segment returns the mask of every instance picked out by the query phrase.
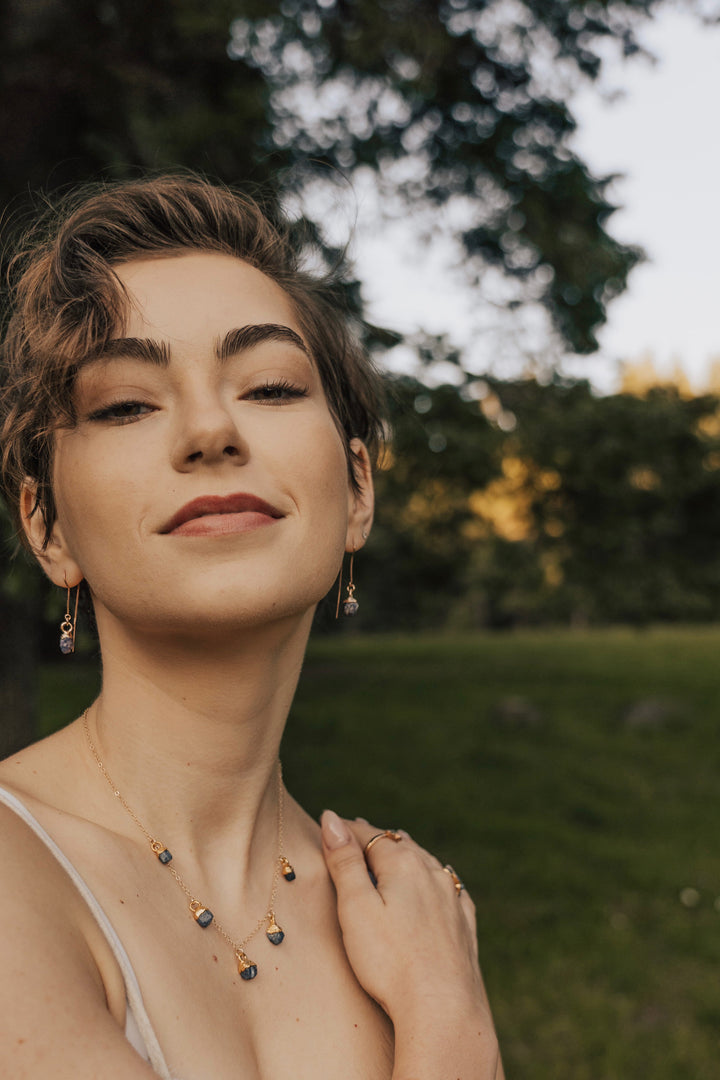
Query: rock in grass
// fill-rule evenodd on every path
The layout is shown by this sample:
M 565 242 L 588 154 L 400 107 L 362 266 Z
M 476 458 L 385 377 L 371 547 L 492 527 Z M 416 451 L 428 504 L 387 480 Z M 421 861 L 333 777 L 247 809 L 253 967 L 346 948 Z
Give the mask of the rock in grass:
M 537 707 L 529 700 L 520 696 L 510 696 L 499 700 L 493 705 L 490 711 L 491 719 L 500 726 L 510 729 L 521 729 L 534 728 L 540 726 L 542 722 L 542 715 Z
M 645 731 L 658 730 L 681 725 L 685 720 L 685 709 L 681 703 L 669 699 L 653 698 L 645 698 L 639 700 L 626 709 L 622 718 L 625 727 L 632 730 Z

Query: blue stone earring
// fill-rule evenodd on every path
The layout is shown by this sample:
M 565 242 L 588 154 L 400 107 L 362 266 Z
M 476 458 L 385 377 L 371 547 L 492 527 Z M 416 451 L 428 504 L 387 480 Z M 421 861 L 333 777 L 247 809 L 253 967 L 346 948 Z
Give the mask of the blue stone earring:
M 349 581 L 347 587 L 347 595 L 342 603 L 343 613 L 346 616 L 354 616 L 357 612 L 359 608 L 359 604 L 354 595 L 355 589 L 353 578 L 354 550 L 351 554 L 349 570 Z M 338 583 L 338 590 L 336 610 L 336 620 L 339 615 L 342 586 L 342 565 Z
M 66 612 L 63 620 L 60 625 L 61 634 L 59 642 L 60 651 L 65 655 L 73 653 L 75 648 L 75 638 L 79 597 L 79 583 L 76 589 L 75 607 L 73 617 L 70 613 L 71 601 L 71 589 L 65 576 L 65 583 L 67 591 Z
M 343 604 L 343 614 L 347 617 L 356 615 L 359 608 L 358 602 L 355 598 L 355 587 L 353 577 L 354 551 L 351 555 L 349 571 L 349 581 L 347 587 L 347 594 Z

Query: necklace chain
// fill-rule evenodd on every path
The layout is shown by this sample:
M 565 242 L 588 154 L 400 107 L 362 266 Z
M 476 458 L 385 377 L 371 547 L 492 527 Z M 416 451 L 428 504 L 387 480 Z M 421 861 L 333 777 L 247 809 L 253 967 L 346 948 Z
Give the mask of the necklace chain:
M 275 923 L 274 910 L 281 870 L 287 880 L 293 880 L 295 875 L 283 853 L 284 819 L 284 796 L 281 764 L 278 759 L 277 770 L 278 825 L 277 832 L 278 842 L 269 902 L 267 910 L 248 934 L 240 940 L 235 940 L 216 917 L 212 915 L 212 924 L 220 935 L 235 952 L 237 957 L 246 959 L 244 949 L 266 923 L 279 929 Z M 100 770 L 115 796 L 127 813 L 144 835 L 155 855 L 168 851 L 164 845 L 152 835 L 126 800 L 112 779 L 92 739 L 89 728 L 88 709 L 83 712 L 83 725 L 87 741 L 92 754 Z M 204 910 L 204 906 L 197 899 L 175 867 L 168 861 L 165 865 L 190 902 L 190 910 L 194 915 L 196 910 Z

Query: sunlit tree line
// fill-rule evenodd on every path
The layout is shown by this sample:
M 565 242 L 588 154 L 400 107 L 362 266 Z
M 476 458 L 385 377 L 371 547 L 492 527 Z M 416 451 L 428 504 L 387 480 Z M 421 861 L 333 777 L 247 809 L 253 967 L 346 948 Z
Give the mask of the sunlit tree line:
M 378 525 L 362 566 L 371 626 L 483 628 L 558 622 L 580 625 L 661 620 L 705 620 L 720 617 L 720 416 L 717 395 L 688 396 L 673 385 L 650 386 L 642 393 L 594 394 L 587 382 L 555 377 L 548 381 L 471 379 L 462 387 L 429 387 L 407 377 L 394 380 L 393 391 L 396 437 L 379 478 Z

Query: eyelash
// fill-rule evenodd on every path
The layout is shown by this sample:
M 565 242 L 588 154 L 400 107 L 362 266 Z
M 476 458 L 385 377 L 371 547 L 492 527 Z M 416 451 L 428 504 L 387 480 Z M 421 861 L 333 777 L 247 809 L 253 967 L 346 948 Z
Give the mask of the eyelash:
M 308 396 L 308 387 L 295 384 L 286 379 L 269 380 L 261 386 L 255 388 L 247 395 L 249 399 L 265 404 L 279 402 L 285 399 L 298 399 Z M 130 399 L 110 403 L 87 416 L 90 421 L 114 420 L 117 424 L 131 423 L 146 413 L 136 413 L 124 412 L 120 415 L 121 410 L 138 409 L 146 409 L 152 412 L 152 407 L 141 401 Z
M 88 420 L 93 421 L 113 420 L 119 424 L 128 423 L 132 422 L 144 414 L 121 412 L 121 410 L 127 410 L 133 408 L 145 408 L 149 410 L 150 408 L 146 403 L 131 399 L 129 400 L 121 400 L 111 403 L 104 407 L 95 411 L 88 416 Z
M 274 380 L 269 380 L 261 386 L 251 391 L 251 396 L 254 394 L 264 394 L 268 395 L 254 400 L 269 402 L 281 399 L 270 395 L 275 392 L 280 392 L 288 398 L 295 399 L 306 397 L 308 393 L 308 387 L 295 384 L 284 378 Z

